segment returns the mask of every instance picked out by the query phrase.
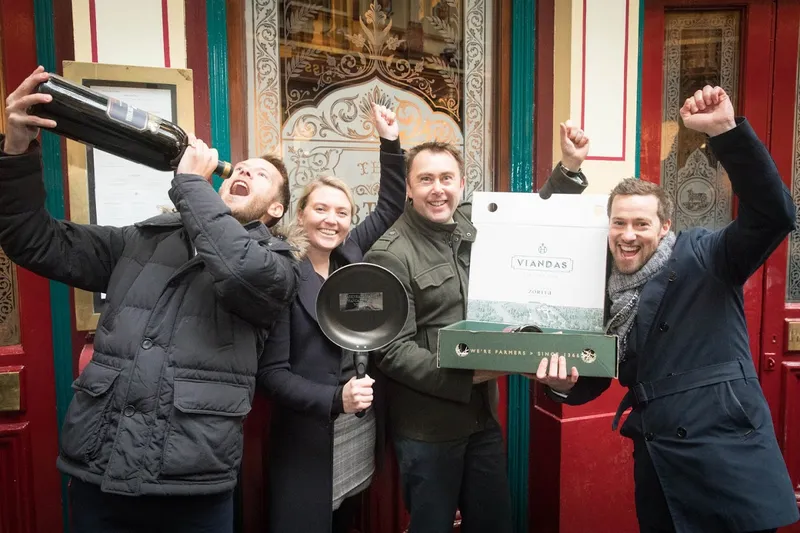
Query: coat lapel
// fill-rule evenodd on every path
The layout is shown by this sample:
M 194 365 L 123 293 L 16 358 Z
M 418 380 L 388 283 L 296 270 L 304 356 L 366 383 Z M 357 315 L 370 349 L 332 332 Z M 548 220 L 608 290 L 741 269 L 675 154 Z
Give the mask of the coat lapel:
M 300 271 L 302 282 L 299 288 L 297 297 L 299 301 L 308 314 L 317 322 L 316 305 L 316 299 L 322 284 L 318 274 L 315 272 L 311 263 L 308 259 L 304 259 L 300 264 Z
M 645 349 L 649 337 L 651 333 L 667 288 L 669 284 L 669 277 L 674 268 L 675 259 L 671 257 L 659 274 L 653 279 L 646 283 L 642 290 L 636 318 L 636 336 L 637 352 L 640 354 L 646 354 Z

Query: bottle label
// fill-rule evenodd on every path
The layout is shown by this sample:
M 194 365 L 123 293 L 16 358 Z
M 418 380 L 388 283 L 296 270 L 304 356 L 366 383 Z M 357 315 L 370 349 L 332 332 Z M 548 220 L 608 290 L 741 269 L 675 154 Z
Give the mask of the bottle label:
M 111 119 L 128 125 L 138 130 L 143 131 L 148 128 L 149 117 L 149 113 L 113 98 L 109 98 L 107 110 L 107 114 Z

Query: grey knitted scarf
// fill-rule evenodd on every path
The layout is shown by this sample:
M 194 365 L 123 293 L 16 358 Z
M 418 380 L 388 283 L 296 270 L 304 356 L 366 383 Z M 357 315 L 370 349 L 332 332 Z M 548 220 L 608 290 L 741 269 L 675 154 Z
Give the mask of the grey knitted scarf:
M 611 303 L 610 312 L 612 317 L 606 328 L 608 334 L 617 335 L 619 340 L 619 353 L 620 359 L 624 359 L 627 345 L 627 336 L 633 324 L 639 304 L 639 294 L 644 285 L 658 274 L 667 262 L 672 253 L 676 238 L 675 234 L 670 231 L 663 237 L 654 253 L 641 269 L 631 274 L 623 274 L 614 266 L 607 285 L 607 289 Z

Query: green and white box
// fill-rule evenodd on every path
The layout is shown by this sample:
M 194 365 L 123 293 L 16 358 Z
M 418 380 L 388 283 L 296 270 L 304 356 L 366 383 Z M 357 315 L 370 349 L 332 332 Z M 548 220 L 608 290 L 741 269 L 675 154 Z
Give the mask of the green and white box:
M 557 352 L 568 357 L 569 365 L 576 366 L 583 376 L 617 377 L 617 356 L 616 337 L 604 335 L 607 268 L 607 242 L 608 220 L 606 213 L 607 195 L 554 195 L 544 201 L 538 194 L 477 192 L 473 196 L 472 220 L 477 230 L 477 240 L 472 246 L 467 320 L 441 329 L 439 336 L 439 366 L 445 368 L 468 368 L 517 372 L 535 372 L 542 358 Z M 532 324 L 544 329 L 542 333 L 502 333 L 503 327 Z

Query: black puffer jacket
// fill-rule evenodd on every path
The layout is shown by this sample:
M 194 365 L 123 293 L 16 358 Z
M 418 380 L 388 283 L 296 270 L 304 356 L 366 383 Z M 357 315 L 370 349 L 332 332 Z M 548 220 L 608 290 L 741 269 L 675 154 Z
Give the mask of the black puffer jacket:
M 97 326 L 94 356 L 73 385 L 75 392 L 62 429 L 58 467 L 62 472 L 101 486 L 104 491 L 129 495 L 150 494 L 179 495 L 216 493 L 233 489 L 242 452 L 242 422 L 251 405 L 258 359 L 273 319 L 294 298 L 298 265 L 291 257 L 292 246 L 272 236 L 263 224 L 240 225 L 213 189 L 200 175 L 176 175 L 169 193 L 178 211 L 123 228 L 76 224 L 54 220 L 45 210 L 39 149 L 35 146 L 22 156 L 0 155 L 0 246 L 15 263 L 41 275 L 89 291 L 107 293 L 108 301 Z

